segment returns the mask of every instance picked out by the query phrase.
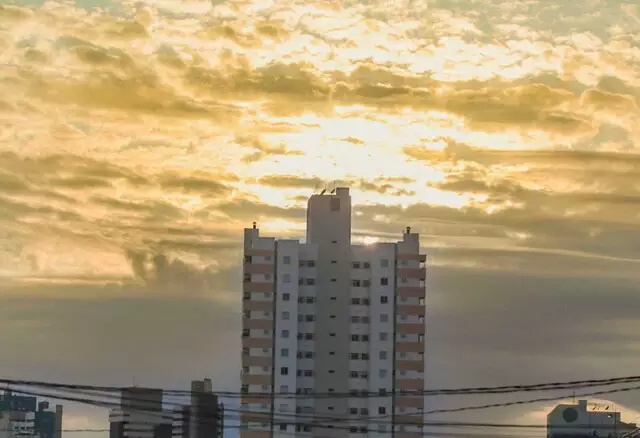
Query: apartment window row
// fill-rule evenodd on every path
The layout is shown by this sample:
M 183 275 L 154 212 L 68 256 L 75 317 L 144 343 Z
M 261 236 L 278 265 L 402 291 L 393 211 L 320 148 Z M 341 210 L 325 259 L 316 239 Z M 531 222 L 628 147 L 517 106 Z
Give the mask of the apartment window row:
M 298 333 L 297 335 L 297 339 L 300 340 L 313 340 L 314 338 L 314 333 Z
M 367 316 L 351 316 L 351 323 L 359 323 L 368 324 L 370 320 L 371 319 Z
M 369 340 L 369 335 L 367 334 L 360 335 L 356 334 L 352 334 L 351 337 L 351 341 L 355 341 L 368 342 Z
M 356 415 L 359 413 L 361 415 L 369 415 L 369 409 L 367 408 L 361 408 L 359 409 L 351 406 L 349 414 Z
M 315 316 L 313 314 L 309 314 L 305 315 L 300 314 L 299 316 L 298 314 L 298 321 L 301 322 L 305 321 L 306 322 L 312 322 L 315 320 Z
M 369 373 L 366 371 L 351 371 L 350 373 L 350 377 L 353 378 L 369 379 Z
M 314 371 L 312 370 L 297 370 L 297 377 L 313 377 L 314 373 Z
M 370 287 L 371 285 L 371 281 L 369 280 L 358 280 L 356 279 L 351 282 L 352 287 Z
M 315 285 L 315 279 L 313 278 L 306 278 L 300 277 L 298 283 L 300 285 Z
M 298 299 L 298 303 L 302 304 L 304 303 L 308 304 L 312 304 L 315 303 L 315 297 L 299 297 Z
M 370 357 L 368 353 L 351 353 L 350 355 L 350 359 L 353 360 L 369 360 Z
M 271 317 L 271 312 L 265 311 L 263 312 L 247 310 L 243 312 L 243 315 L 244 319 L 250 319 L 258 314 L 266 318 Z
M 315 353 L 310 351 L 298 351 L 297 356 L 298 359 L 302 359 L 303 358 L 307 359 L 311 359 L 315 357 Z
M 370 269 L 371 267 L 370 262 L 352 262 L 352 268 L 355 269 Z
M 351 304 L 354 305 L 369 305 L 370 303 L 370 302 L 369 298 L 352 298 L 351 300 Z
M 366 397 L 370 396 L 371 392 L 370 394 L 368 390 L 360 390 L 353 389 L 349 390 L 349 395 L 355 397 L 359 396 Z M 388 393 L 387 389 L 381 387 L 378 391 L 378 395 L 382 396 L 386 396 Z
M 299 267 L 315 267 L 315 261 L 313 260 L 300 260 L 299 263 Z

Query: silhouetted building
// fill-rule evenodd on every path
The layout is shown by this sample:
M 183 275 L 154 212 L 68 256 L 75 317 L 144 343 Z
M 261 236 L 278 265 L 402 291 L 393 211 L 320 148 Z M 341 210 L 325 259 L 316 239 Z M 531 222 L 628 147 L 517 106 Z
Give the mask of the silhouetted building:
M 122 389 L 121 394 L 120 408 L 111 410 L 109 415 L 110 427 L 110 438 L 171 438 L 171 416 L 163 410 L 163 393 L 161 389 L 154 389 L 133 387 Z
M 189 406 L 182 406 L 177 408 L 173 411 L 172 422 L 172 438 L 221 438 L 223 435 L 224 425 L 223 418 L 224 410 L 223 405 L 218 402 L 218 398 L 212 391 L 211 379 L 206 379 L 202 381 L 193 381 L 191 387 L 191 402 Z
M 38 402 L 38 409 L 35 413 L 35 429 L 40 438 L 61 438 L 62 420 L 63 409 L 62 405 L 56 405 L 56 411 L 49 411 L 49 402 Z
M 14 394 L 10 391 L 6 391 L 4 394 L 0 395 L 0 413 L 10 413 L 11 415 L 5 417 L 5 422 L 8 417 L 15 418 L 22 417 L 17 413 L 29 413 L 34 414 L 27 417 L 33 420 L 33 435 L 40 438 L 61 438 L 63 409 L 61 405 L 56 405 L 56 411 L 49 411 L 49 402 L 46 401 L 38 403 L 36 397 L 18 395 Z M 21 420 L 21 427 L 26 427 L 25 421 L 28 423 L 31 420 Z
M 37 437 L 35 429 L 35 413 L 30 411 L 2 411 L 0 414 L 0 438 L 35 438 Z
M 547 416 L 547 434 L 548 438 L 613 438 L 620 437 L 634 430 L 637 426 L 627 423 L 621 421 L 621 417 L 619 412 L 615 412 L 609 407 L 605 407 L 600 410 L 589 410 L 587 400 L 579 400 L 577 404 L 560 404 L 553 409 Z

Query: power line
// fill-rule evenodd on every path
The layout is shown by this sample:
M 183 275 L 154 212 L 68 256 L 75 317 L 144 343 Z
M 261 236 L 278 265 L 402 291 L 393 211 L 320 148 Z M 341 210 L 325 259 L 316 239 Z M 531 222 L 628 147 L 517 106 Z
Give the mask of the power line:
M 306 393 L 284 392 L 245 393 L 234 391 L 213 391 L 216 395 L 224 397 L 240 397 L 245 394 L 249 394 L 253 397 L 285 397 L 289 396 L 297 398 L 356 398 L 389 397 L 395 394 L 411 396 L 434 396 L 488 394 L 501 394 L 523 392 L 546 391 L 577 388 L 585 388 L 597 386 L 607 386 L 619 384 L 640 382 L 640 375 L 614 378 L 582 380 L 522 385 L 495 386 L 446 389 L 440 389 L 409 391 L 386 391 L 383 395 L 379 392 L 361 392 L 357 393 L 345 392 L 329 392 L 325 393 L 315 392 Z M 121 391 L 127 387 L 86 385 L 76 384 L 67 384 L 26 380 L 0 379 L 0 383 L 23 386 L 36 386 L 50 388 L 73 389 L 79 389 L 108 392 Z M 164 394 L 183 395 L 192 394 L 191 390 L 167 390 L 160 388 L 145 388 L 149 389 L 162 389 Z

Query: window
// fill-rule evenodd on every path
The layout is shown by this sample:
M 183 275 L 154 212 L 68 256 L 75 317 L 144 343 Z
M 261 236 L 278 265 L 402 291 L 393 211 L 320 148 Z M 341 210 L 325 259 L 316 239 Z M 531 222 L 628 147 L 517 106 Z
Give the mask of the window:
M 358 353 L 351 353 L 350 355 L 350 359 L 353 360 L 357 360 L 359 357 Z
M 378 394 L 381 396 L 386 396 L 387 394 L 387 390 L 384 388 L 379 388 Z
M 364 360 L 369 360 L 369 355 L 368 353 L 364 353 L 361 355 L 361 359 Z
M 304 370 L 304 375 L 305 377 L 309 377 L 313 376 L 313 371 L 311 370 Z
M 351 321 L 352 323 L 356 323 L 360 322 L 360 317 L 358 316 L 351 316 Z
M 270 255 L 268 255 L 264 257 L 265 261 L 271 261 L 272 259 Z
M 337 297 L 334 296 L 330 297 L 331 302 L 332 301 L 335 301 L 337 299 L 335 298 Z
M 379 337 L 380 341 L 387 341 L 388 339 L 388 333 L 382 332 L 380 334 L 379 332 Z
M 380 301 L 383 305 L 384 304 L 388 303 L 388 297 L 386 296 L 382 296 L 380 297 Z
M 268 281 L 272 280 L 272 275 L 270 274 L 264 274 L 264 276 L 265 280 L 269 280 Z
M 336 244 L 339 242 L 336 240 L 332 240 L 332 244 Z
M 371 283 L 371 281 L 369 280 L 363 280 L 362 284 L 364 288 L 365 287 L 370 287 Z
M 389 266 L 389 259 L 381 259 L 380 262 L 380 266 L 384 268 Z
M 369 413 L 368 408 L 361 408 L 360 410 L 360 414 L 363 415 L 368 415 Z
M 313 340 L 313 333 L 306 333 L 305 336 L 305 340 Z
M 350 373 L 350 377 L 353 378 L 357 378 L 358 376 L 358 372 L 356 371 L 351 371 Z
M 283 311 L 281 315 L 282 320 L 289 320 L 290 318 L 290 312 L 286 311 Z
M 252 261 L 252 256 L 248 255 L 247 254 L 244 258 L 244 261 L 248 263 L 251 263 Z
M 361 337 L 361 340 L 364 342 L 368 342 L 369 340 L 369 335 L 365 334 L 364 333 Z
M 352 264 L 352 268 L 355 269 L 359 269 L 360 267 L 360 263 L 358 262 L 353 262 Z
M 305 352 L 305 358 L 313 358 L 314 354 L 313 352 Z
M 334 374 L 335 372 L 336 371 L 331 369 L 327 372 L 330 374 Z
M 313 285 L 315 284 L 315 280 L 312 278 L 307 278 L 306 281 L 306 285 Z
M 337 281 L 336 278 L 331 278 L 330 282 L 331 281 L 332 282 L 336 282 Z
M 380 351 L 379 354 L 379 359 L 383 360 L 387 359 L 388 354 L 387 351 Z
M 289 274 L 283 274 L 283 282 L 286 283 L 291 283 L 291 275 Z
M 288 375 L 288 367 L 281 367 L 280 370 L 280 375 Z
M 370 263 L 368 262 L 364 262 L 363 264 L 363 268 L 366 269 L 370 269 Z
M 283 357 L 289 357 L 289 349 L 287 348 L 282 348 L 280 351 L 280 356 Z
M 285 301 L 289 301 L 290 299 L 290 294 L 288 293 L 283 293 L 282 296 L 282 300 Z
M 352 280 L 352 286 L 355 287 L 360 287 L 361 285 L 361 281 L 359 280 Z
M 287 264 L 287 265 L 291 264 L 291 256 L 283 256 L 283 264 Z
M 305 319 L 307 322 L 311 322 L 314 321 L 314 315 L 305 315 Z
M 337 261 L 335 260 L 331 260 L 331 264 L 337 264 Z
M 352 298 L 351 300 L 351 304 L 355 305 L 360 304 L 360 299 L 358 298 Z
M 386 369 L 380 369 L 379 372 L 379 377 L 382 378 L 386 378 L 388 373 Z
M 386 408 L 384 406 L 380 406 L 378 409 L 378 413 L 384 415 L 382 414 L 386 414 Z
M 351 340 L 354 341 L 358 341 L 359 339 L 359 335 L 355 334 L 351 335 Z
M 340 210 L 340 198 L 338 197 L 332 197 L 330 201 L 330 210 L 333 212 L 339 212 Z
M 282 330 L 281 333 L 281 337 L 287 339 L 285 338 L 289 338 L 289 330 Z
M 369 303 L 369 298 L 363 298 L 362 300 L 362 304 L 365 305 L 369 305 L 370 301 Z
M 286 431 L 287 429 L 287 424 L 283 423 L 282 422 L 279 426 L 280 431 Z
M 381 277 L 380 282 L 381 285 L 385 286 L 389 284 L 389 279 L 386 277 Z
M 330 319 L 335 319 L 336 317 L 336 315 L 330 315 Z
M 358 410 L 358 409 L 353 407 L 351 408 L 350 409 L 350 414 L 357 414 Z
M 333 388 L 329 388 L 328 391 L 330 393 L 334 392 L 336 390 Z
M 331 351 L 330 350 L 329 355 L 335 355 L 335 351 Z
M 307 304 L 313 304 L 315 302 L 315 298 L 313 297 L 307 297 L 305 301 L 306 301 Z
M 408 281 L 409 280 L 405 277 L 401 277 L 401 283 L 407 283 Z
M 288 391 L 288 386 L 286 385 L 280 385 L 279 390 L 280 388 L 280 393 L 287 393 Z M 265 409 L 267 408 L 267 405 L 262 405 L 262 408 Z
M 330 333 L 330 337 L 335 337 L 336 335 L 336 333 Z
M 364 323 L 369 323 L 369 318 L 368 316 L 364 316 L 361 318 L 361 322 Z
M 389 316 L 388 314 L 380 314 L 380 322 L 388 322 Z

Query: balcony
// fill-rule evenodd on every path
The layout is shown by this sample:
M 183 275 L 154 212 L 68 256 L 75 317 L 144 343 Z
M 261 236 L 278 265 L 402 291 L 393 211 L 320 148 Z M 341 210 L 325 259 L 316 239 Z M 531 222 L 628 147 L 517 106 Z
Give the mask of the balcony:
M 397 257 L 396 255 L 397 260 L 418 261 L 421 263 L 425 263 L 426 261 L 426 254 L 397 254 Z
M 271 249 L 246 248 L 244 254 L 246 256 L 253 256 L 270 257 L 274 258 L 275 254 L 275 250 Z
M 248 356 L 242 355 L 242 367 L 249 367 L 253 366 L 266 367 L 270 367 L 272 364 L 272 356 Z
M 241 398 L 241 404 L 244 405 L 256 404 L 261 405 L 265 404 L 270 405 L 272 402 L 272 394 L 243 394 Z
M 273 340 L 270 336 L 266 338 L 242 338 L 242 348 L 272 348 Z
M 420 334 L 424 335 L 426 327 L 424 323 L 401 323 L 396 324 L 396 334 Z
M 273 311 L 273 307 L 274 305 L 272 301 L 264 301 L 248 300 L 243 302 L 243 311 L 258 311 L 269 312 Z
M 271 282 L 259 282 L 261 283 L 253 282 L 243 282 L 243 293 L 267 293 L 274 294 L 274 284 Z
M 404 396 L 400 395 L 395 398 L 395 404 L 396 408 L 400 407 L 405 408 L 424 409 L 424 397 L 420 395 L 421 396 Z
M 425 349 L 424 342 L 418 341 L 414 342 L 396 342 L 396 352 L 401 353 L 424 353 Z
M 425 298 L 426 291 L 425 287 L 415 286 L 402 286 L 397 288 L 396 295 L 400 297 L 415 298 Z
M 418 304 L 398 304 L 396 307 L 396 314 L 400 316 L 424 316 L 425 312 L 425 306 Z
M 244 318 L 242 328 L 245 329 L 254 329 L 269 330 L 273 330 L 274 324 L 273 319 L 260 319 Z
M 405 277 L 410 279 L 414 279 L 425 280 L 426 278 L 426 267 L 416 268 L 406 268 L 398 267 L 396 271 L 398 277 Z
M 241 379 L 242 385 L 271 385 L 271 374 L 261 374 L 257 375 L 247 374 L 243 374 Z
M 249 263 L 245 262 L 243 266 L 243 272 L 246 274 L 269 274 L 273 275 L 275 270 L 275 265 L 272 263 Z
M 395 384 L 395 390 L 399 392 L 406 391 L 411 391 L 416 392 L 424 390 L 424 380 L 421 378 L 416 378 L 412 379 L 408 378 L 397 378 Z
M 424 372 L 424 360 L 398 360 L 395 365 L 396 371 L 411 371 Z

